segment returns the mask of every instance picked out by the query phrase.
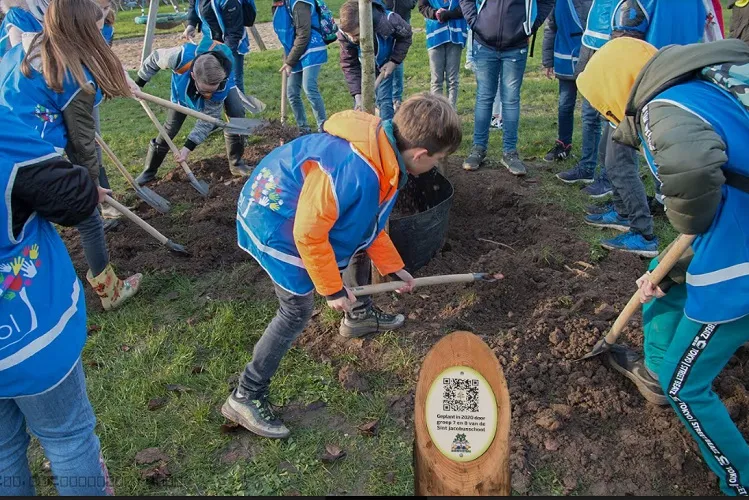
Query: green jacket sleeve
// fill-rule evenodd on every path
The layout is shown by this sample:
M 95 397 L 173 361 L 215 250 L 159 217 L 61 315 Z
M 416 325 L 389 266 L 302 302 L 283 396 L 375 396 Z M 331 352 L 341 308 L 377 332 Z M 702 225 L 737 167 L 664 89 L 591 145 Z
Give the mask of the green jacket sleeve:
M 700 234 L 706 231 L 712 222 L 722 197 L 722 185 L 726 182 L 721 168 L 727 160 L 725 143 L 712 127 L 695 114 L 666 102 L 656 102 L 646 105 L 641 116 L 641 128 L 644 138 L 643 147 L 648 149 L 654 158 L 662 185 L 662 193 L 665 197 L 666 214 L 673 227 L 683 234 Z
M 93 115 L 95 96 L 80 90 L 62 112 L 67 134 L 66 154 L 72 163 L 86 168 L 92 180 L 98 185 L 99 177 L 99 164 L 95 139 L 95 124 Z

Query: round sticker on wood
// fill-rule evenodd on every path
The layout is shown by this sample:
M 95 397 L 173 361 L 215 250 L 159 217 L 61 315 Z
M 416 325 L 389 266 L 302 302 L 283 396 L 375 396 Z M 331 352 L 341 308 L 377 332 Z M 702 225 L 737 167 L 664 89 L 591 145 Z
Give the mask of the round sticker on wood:
M 442 371 L 432 383 L 428 393 L 425 406 L 427 427 L 431 440 L 444 456 L 456 462 L 467 462 L 477 459 L 485 453 L 495 437 L 497 422 L 497 407 L 494 393 L 485 378 L 474 369 L 463 366 L 455 366 Z

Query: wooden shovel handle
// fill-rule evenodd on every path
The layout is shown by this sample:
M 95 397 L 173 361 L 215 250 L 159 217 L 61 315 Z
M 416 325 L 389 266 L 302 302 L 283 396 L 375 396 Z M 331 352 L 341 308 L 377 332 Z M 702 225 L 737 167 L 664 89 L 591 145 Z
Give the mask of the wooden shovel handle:
M 446 275 L 417 278 L 415 280 L 415 286 L 418 287 L 454 283 L 467 283 L 477 281 L 477 274 L 455 274 L 453 275 Z M 394 281 L 380 284 L 368 285 L 355 287 L 350 289 L 355 296 L 364 296 L 373 294 L 391 292 L 397 290 L 406 283 L 402 281 Z
M 161 233 L 123 205 L 116 201 L 111 196 L 107 195 L 105 199 L 106 202 L 117 210 L 122 213 L 129 219 L 143 229 L 162 244 L 165 244 L 170 240 Z
M 168 145 L 173 154 L 179 154 L 179 150 L 170 137 L 159 120 L 145 101 L 139 100 L 140 103 L 156 127 L 159 133 Z M 188 175 L 192 175 L 192 172 L 186 162 L 180 162 L 180 164 L 183 169 Z
M 287 88 L 288 76 L 285 70 L 282 72 L 281 93 L 281 112 L 280 110 L 281 118 L 281 124 L 285 124 L 286 119 L 287 105 Z
M 95 134 L 96 141 L 103 150 L 132 187 L 137 190 L 138 188 L 133 177 L 116 156 L 115 154 L 98 133 Z
M 219 127 L 225 128 L 228 124 L 211 116 L 167 100 L 137 90 L 134 94 L 136 98 L 142 101 L 148 101 L 163 107 L 165 107 L 207 122 Z
M 691 245 L 696 237 L 695 235 L 685 235 L 683 234 L 678 236 L 671 247 L 650 275 L 650 280 L 652 284 L 657 286 L 664 279 L 686 251 Z M 639 289 L 633 295 L 618 317 L 605 339 L 608 344 L 614 344 L 630 319 L 641 307 Z

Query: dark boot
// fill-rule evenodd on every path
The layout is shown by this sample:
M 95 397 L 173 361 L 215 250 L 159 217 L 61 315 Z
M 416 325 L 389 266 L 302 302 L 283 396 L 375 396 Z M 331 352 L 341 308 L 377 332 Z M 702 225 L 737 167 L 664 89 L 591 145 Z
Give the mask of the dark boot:
M 244 152 L 245 144 L 245 137 L 238 135 L 231 135 L 224 133 L 225 138 L 230 171 L 233 176 L 242 177 L 248 176 L 252 173 L 252 169 L 247 165 L 242 157 Z
M 341 336 L 349 338 L 358 338 L 369 334 L 395 330 L 403 326 L 405 319 L 404 315 L 400 314 L 393 315 L 385 313 L 372 305 L 370 308 L 345 314 L 344 318 L 341 323 L 339 330 Z
M 157 144 L 155 139 L 152 139 L 150 143 L 145 161 L 145 168 L 143 171 L 135 180 L 138 185 L 143 185 L 154 180 L 158 169 L 169 151 L 169 147 L 164 144 Z
M 654 378 L 646 367 L 643 359 L 641 355 L 635 351 L 619 344 L 613 345 L 608 353 L 608 359 L 610 366 L 630 380 L 635 384 L 643 397 L 648 401 L 656 405 L 667 406 L 668 402 L 667 398 L 664 394 L 659 381 Z

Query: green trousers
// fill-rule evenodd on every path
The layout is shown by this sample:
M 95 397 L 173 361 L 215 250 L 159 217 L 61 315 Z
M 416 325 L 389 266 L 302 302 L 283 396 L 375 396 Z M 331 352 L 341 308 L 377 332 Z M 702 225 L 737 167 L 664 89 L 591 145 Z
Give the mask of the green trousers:
M 721 488 L 725 494 L 746 496 L 749 492 L 749 446 L 731 419 L 726 408 L 712 389 L 713 382 L 739 347 L 749 340 L 749 317 L 722 324 L 702 324 L 689 319 L 683 314 L 687 295 L 686 285 L 674 285 L 663 298 L 654 300 L 643 307 L 643 319 L 645 339 L 645 363 L 648 369 L 657 375 L 669 402 L 698 444 L 705 461 L 720 480 Z M 654 259 L 651 269 L 656 265 Z

